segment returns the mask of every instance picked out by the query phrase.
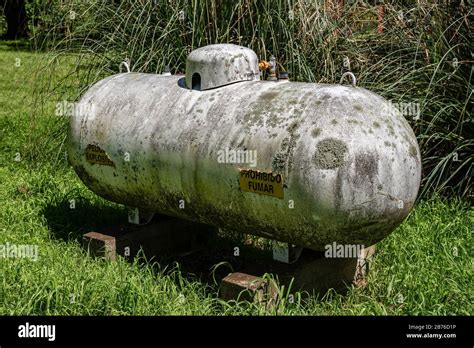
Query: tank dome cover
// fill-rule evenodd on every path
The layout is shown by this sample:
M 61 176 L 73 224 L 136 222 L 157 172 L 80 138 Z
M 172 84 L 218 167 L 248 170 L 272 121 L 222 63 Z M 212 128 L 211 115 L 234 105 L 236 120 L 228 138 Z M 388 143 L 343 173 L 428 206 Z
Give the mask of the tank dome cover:
M 189 89 L 206 90 L 242 81 L 259 80 L 258 58 L 255 52 L 248 48 L 232 44 L 216 44 L 202 47 L 195 50 L 190 53 L 187 58 L 186 71 L 186 84 Z

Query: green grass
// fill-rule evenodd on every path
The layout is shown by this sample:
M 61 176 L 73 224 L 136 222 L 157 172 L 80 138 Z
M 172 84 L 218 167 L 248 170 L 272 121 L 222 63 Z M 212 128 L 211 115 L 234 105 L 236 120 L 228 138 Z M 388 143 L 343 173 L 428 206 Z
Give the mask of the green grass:
M 472 258 L 474 211 L 469 205 L 457 199 L 446 200 L 436 197 L 419 202 L 407 220 L 392 234 L 380 243 L 371 270 L 367 286 L 360 288 L 350 288 L 346 296 L 330 292 L 324 298 L 303 300 L 298 295 L 295 302 L 283 301 L 279 307 L 269 310 L 255 304 L 245 303 L 233 304 L 219 300 L 216 285 L 206 283 L 185 273 L 178 264 L 165 265 L 126 261 L 108 262 L 88 257 L 79 244 L 82 234 L 118 220 L 125 220 L 125 208 L 106 201 L 89 191 L 66 164 L 61 130 L 67 122 L 67 118 L 54 115 L 54 107 L 60 95 L 68 94 L 72 97 L 77 76 L 67 75 L 71 62 L 66 59 L 57 62 L 51 54 L 15 50 L 15 45 L 0 43 L 0 50 L 0 208 L 0 244 L 33 244 L 39 247 L 39 260 L 0 258 L 0 314 L 17 315 L 25 314 L 66 315 L 165 315 L 238 315 L 271 314 L 334 315 L 401 314 L 474 315 Z M 63 81 L 61 94 L 49 92 L 48 98 L 39 98 L 37 91 L 56 81 Z M 21 67 L 14 66 L 16 57 L 21 59 Z M 46 63 L 56 68 L 46 70 L 41 67 Z M 76 204 L 75 209 L 69 209 L 72 198 Z M 15 160 L 18 152 L 20 161 Z

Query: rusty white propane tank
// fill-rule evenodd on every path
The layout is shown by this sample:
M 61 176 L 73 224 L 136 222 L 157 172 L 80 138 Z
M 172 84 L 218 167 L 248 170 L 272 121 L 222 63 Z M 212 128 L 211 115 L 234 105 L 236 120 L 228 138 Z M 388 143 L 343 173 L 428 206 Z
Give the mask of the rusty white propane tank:
M 420 152 L 414 133 L 405 119 L 387 100 L 361 87 L 282 81 L 261 81 L 256 54 L 248 48 L 227 44 L 202 47 L 190 53 L 187 60 L 186 76 L 148 74 L 131 72 L 114 75 L 98 82 L 87 91 L 76 106 L 75 115 L 71 117 L 68 150 L 70 162 L 81 179 L 92 191 L 109 200 L 137 208 L 265 237 L 316 250 L 324 250 L 325 245 L 333 243 L 372 245 L 386 236 L 407 216 L 415 201 L 419 187 L 421 172 Z

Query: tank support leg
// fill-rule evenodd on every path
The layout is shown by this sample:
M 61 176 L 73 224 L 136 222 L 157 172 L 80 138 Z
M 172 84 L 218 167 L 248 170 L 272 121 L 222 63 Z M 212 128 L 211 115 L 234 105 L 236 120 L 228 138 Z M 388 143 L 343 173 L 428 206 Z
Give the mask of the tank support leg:
M 145 225 L 149 223 L 153 218 L 155 214 L 155 213 L 142 210 L 140 210 L 137 208 L 129 207 L 128 210 L 128 222 L 135 225 Z
M 273 256 L 273 260 L 278 261 L 285 263 L 290 264 L 297 262 L 300 256 L 303 249 L 302 247 L 299 247 L 289 243 L 281 242 L 274 240 L 272 244 Z

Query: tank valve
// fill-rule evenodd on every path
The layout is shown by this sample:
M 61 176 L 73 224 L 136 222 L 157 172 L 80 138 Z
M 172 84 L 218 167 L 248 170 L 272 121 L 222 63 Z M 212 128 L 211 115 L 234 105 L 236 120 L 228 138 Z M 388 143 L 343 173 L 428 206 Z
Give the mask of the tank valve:
M 171 75 L 171 71 L 169 65 L 166 65 L 163 70 L 162 74 L 160 75 L 165 76 L 169 76 Z
M 264 60 L 261 60 L 258 65 L 260 70 L 267 70 L 269 67 L 270 65 L 271 64 Z
M 269 74 L 267 80 L 272 81 L 273 81 L 277 80 L 276 71 L 276 59 L 273 55 L 270 57 L 269 68 Z
M 267 80 L 271 81 L 275 81 L 278 80 L 276 73 L 276 66 L 277 66 L 276 62 L 276 58 L 272 55 L 269 61 L 268 62 L 263 60 L 259 62 L 259 68 L 262 70 L 266 70 L 270 71 L 268 73 Z
M 279 80 L 289 81 L 289 76 L 288 72 L 284 71 L 280 72 L 278 76 Z

